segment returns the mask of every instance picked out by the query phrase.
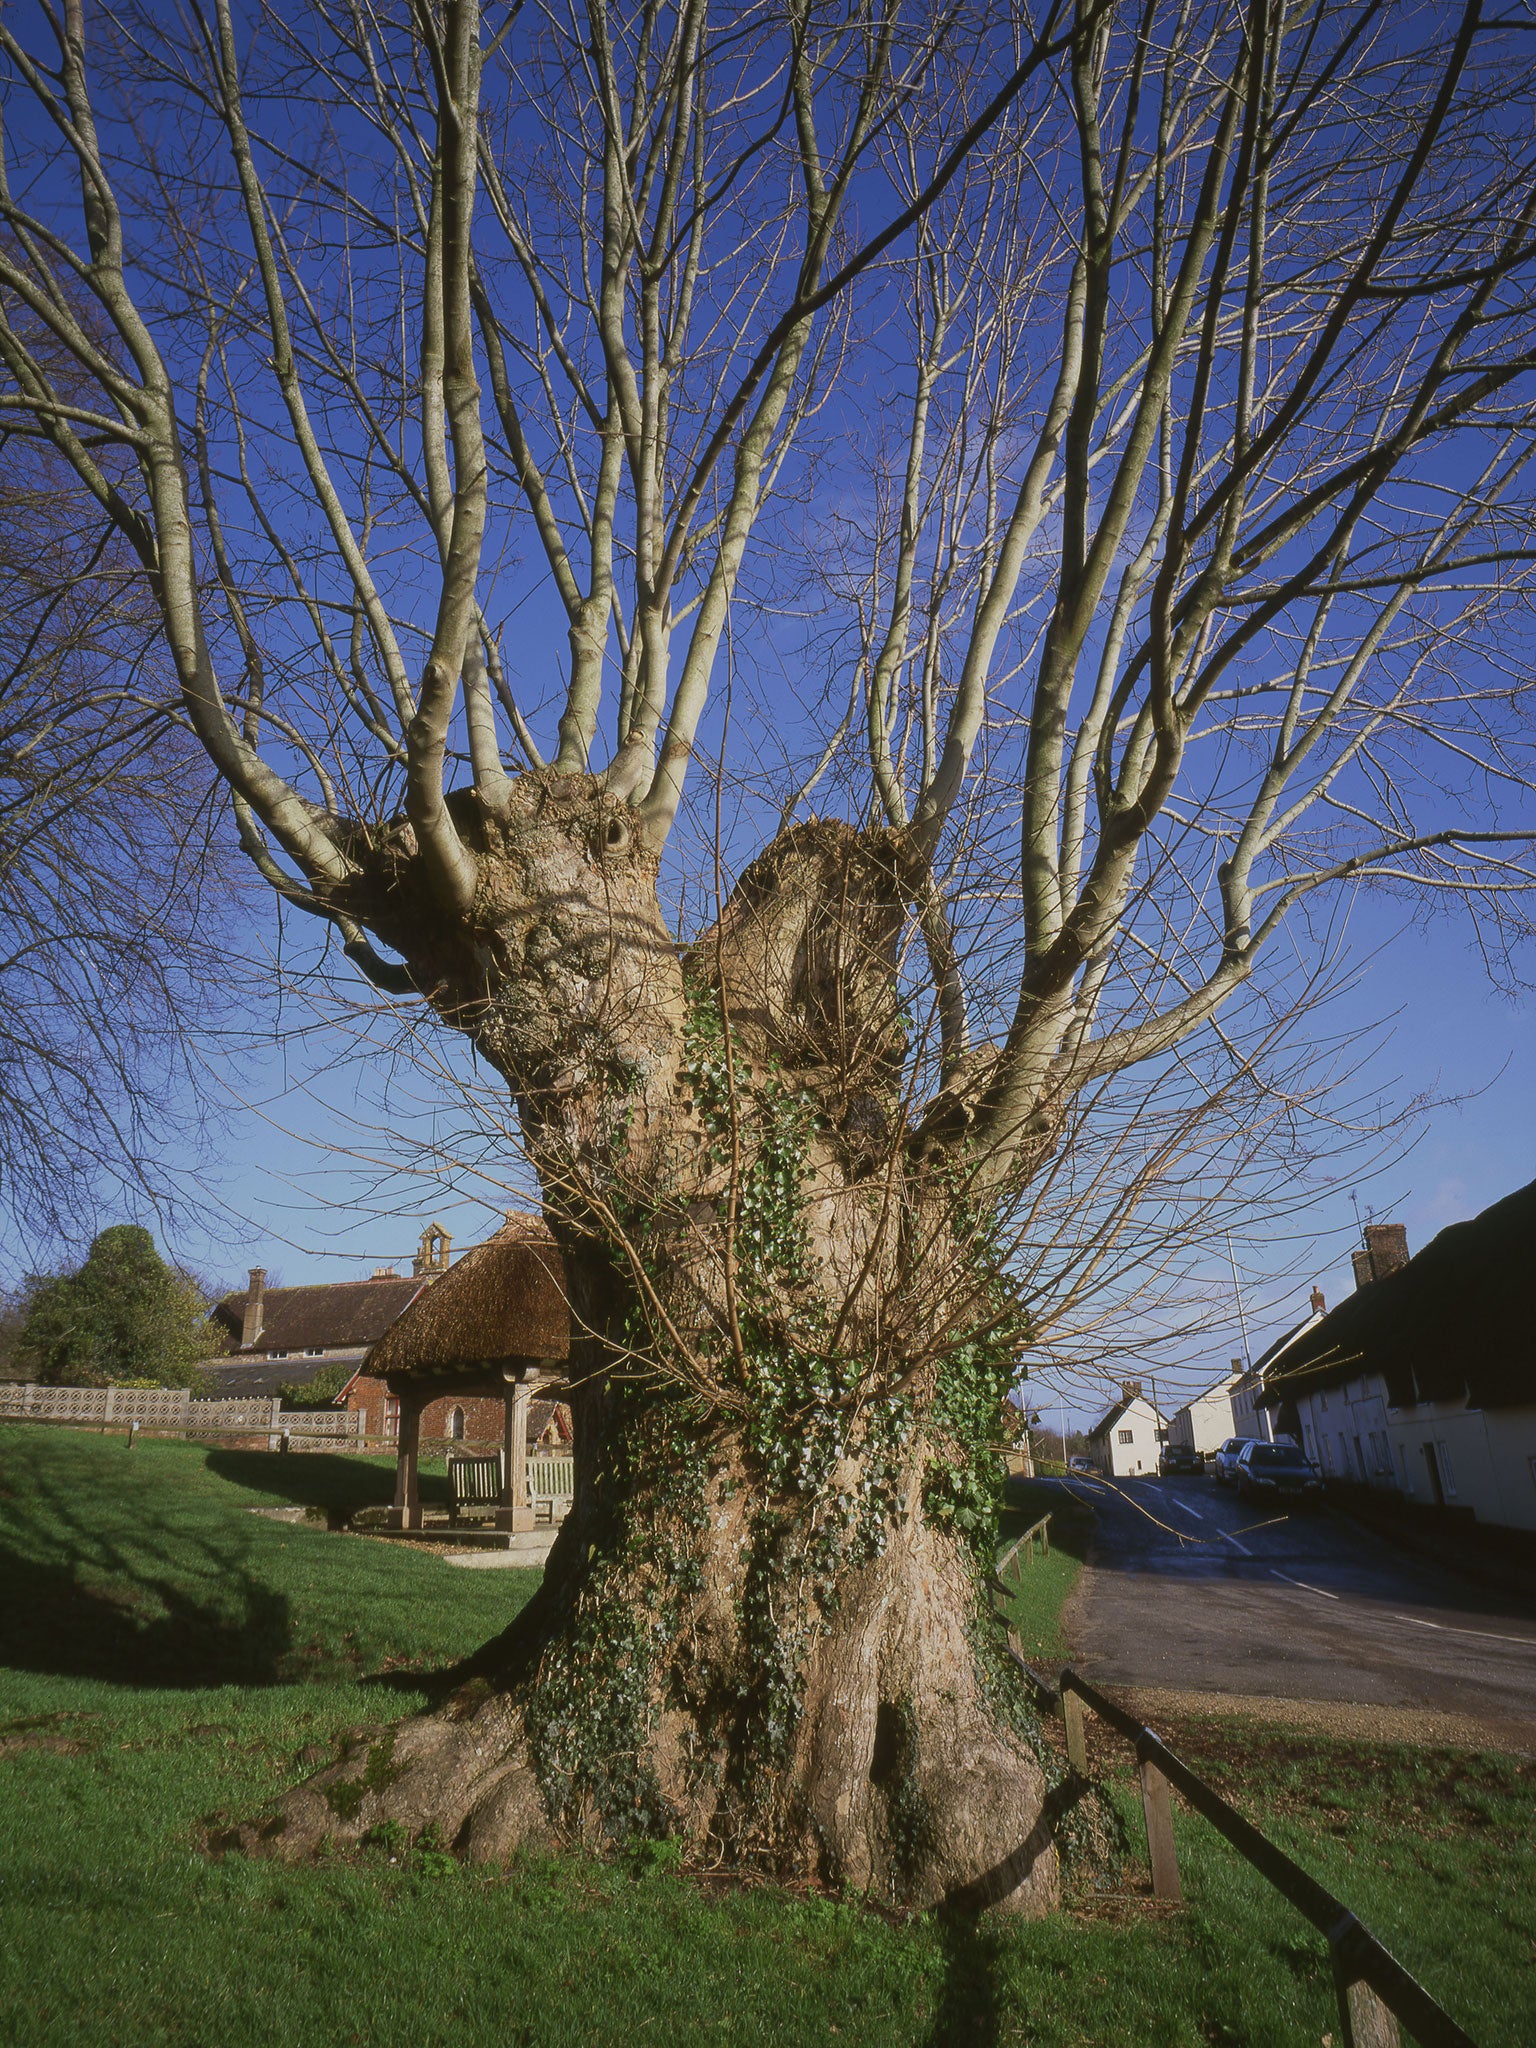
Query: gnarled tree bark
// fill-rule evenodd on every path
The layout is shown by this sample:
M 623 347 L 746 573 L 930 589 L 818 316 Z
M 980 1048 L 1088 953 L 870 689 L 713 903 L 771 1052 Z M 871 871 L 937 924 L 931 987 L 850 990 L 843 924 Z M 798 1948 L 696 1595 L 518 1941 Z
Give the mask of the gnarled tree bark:
M 293 1854 L 397 1819 L 481 1858 L 560 1836 L 678 1835 L 694 1850 L 931 1905 L 955 1892 L 1038 1912 L 1055 1899 L 1056 1870 L 1039 1749 L 1022 1735 L 978 1560 L 929 1480 L 985 1461 L 1018 1330 L 984 1253 L 958 1223 L 953 1187 L 914 1154 L 901 1088 L 904 1038 L 897 973 L 911 884 L 899 835 L 819 821 L 787 829 L 744 873 L 712 930 L 684 955 L 669 935 L 656 898 L 657 861 L 623 805 L 592 778 L 522 777 L 498 816 L 461 806 L 457 824 L 480 878 L 471 921 L 446 935 L 421 894 L 409 825 L 361 849 L 352 909 L 404 956 L 419 987 L 506 1077 L 564 1254 L 573 1312 L 577 1490 L 541 1590 L 447 1708 L 300 1787 L 266 1840 Z M 969 1342 L 979 1353 L 969 1432 L 939 1401 L 940 1364 Z

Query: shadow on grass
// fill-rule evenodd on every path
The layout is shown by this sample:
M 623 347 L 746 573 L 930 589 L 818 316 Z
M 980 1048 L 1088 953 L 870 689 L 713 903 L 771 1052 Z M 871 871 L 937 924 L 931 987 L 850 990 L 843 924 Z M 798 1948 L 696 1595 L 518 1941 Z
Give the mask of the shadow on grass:
M 1061 1551 L 1081 1562 L 1085 1556 L 1096 1520 L 1092 1508 L 1065 1487 L 1048 1482 L 1010 1477 L 1005 1487 L 999 1515 L 998 1544 L 1003 1547 L 1044 1516 L 1050 1515 L 1049 1539 L 1053 1549 Z
M 1034 1827 L 1018 1848 L 971 1883 L 952 1894 L 936 1916 L 945 1971 L 939 2007 L 924 2048 L 946 2048 L 949 2043 L 977 2043 L 982 2048 L 998 2041 L 1005 2013 L 997 1986 L 1005 1936 L 1003 1922 L 987 1909 L 1028 1878 L 1039 1860 L 1060 1838 L 1061 1825 L 1089 1794 L 1084 1780 L 1069 1776 L 1048 1790 Z
M 224 1685 L 267 1686 L 291 1680 L 294 1646 L 288 1598 L 260 1583 L 231 1560 L 217 1560 L 220 1587 L 214 1599 L 170 1575 L 147 1572 L 140 1552 L 133 1581 L 88 1582 L 79 1563 L 44 1563 L 0 1543 L 0 1654 L 9 1668 L 137 1687 L 194 1689 Z
M 353 1453 L 290 1453 L 213 1449 L 206 1454 L 206 1468 L 218 1478 L 251 1491 L 279 1497 L 292 1504 L 322 1509 L 341 1522 L 361 1508 L 391 1503 L 396 1476 L 393 1465 L 364 1459 Z M 423 1472 L 420 1476 L 421 1496 L 425 1504 L 447 1506 L 446 1475 Z
M 13 1669 L 141 1687 L 188 1689 L 225 1685 L 268 1686 L 350 1669 L 348 1656 L 316 1640 L 300 1643 L 289 1596 L 269 1581 L 254 1533 L 205 1501 L 152 1484 L 150 1470 L 131 1459 L 104 1461 L 93 1448 L 62 1442 L 38 1445 L 26 1462 L 9 1464 L 0 1505 L 0 1660 Z
M 945 1974 L 938 2008 L 923 2048 L 953 2048 L 953 2044 L 967 2044 L 967 2048 L 991 2048 L 1000 2039 L 1002 2012 L 997 1986 L 1003 1937 L 993 1917 L 949 1911 L 940 1918 L 939 1935 Z

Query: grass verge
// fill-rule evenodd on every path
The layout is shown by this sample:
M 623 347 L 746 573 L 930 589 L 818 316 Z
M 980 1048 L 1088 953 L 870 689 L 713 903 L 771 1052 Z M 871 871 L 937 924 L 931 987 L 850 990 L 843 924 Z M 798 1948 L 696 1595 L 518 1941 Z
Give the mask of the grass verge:
M 509 1620 L 533 1583 L 519 1571 L 460 1572 L 404 1548 L 265 1521 L 244 1508 L 296 1499 L 327 1507 L 387 1497 L 389 1466 L 356 1458 L 230 1454 L 164 1442 L 137 1447 L 32 1426 L 0 1435 L 0 2040 L 29 2045 L 205 2043 L 226 2047 L 575 2048 L 590 2043 L 981 2044 L 981 2048 L 1203 2048 L 1214 2042 L 1277 2048 L 1338 2034 L 1321 1943 L 1198 1821 L 1177 1821 L 1189 1909 L 1172 1917 L 1149 1905 L 1136 1872 L 1033 1926 L 932 1916 L 897 1925 L 860 1904 L 680 1876 L 663 1855 L 624 1865 L 532 1858 L 493 1874 L 402 1844 L 296 1869 L 204 1855 L 203 1826 L 211 1812 L 250 1813 L 329 1754 L 345 1731 L 419 1709 L 433 1674 Z M 1527 2042 L 1536 1918 L 1526 1877 L 1535 1799 L 1528 1768 L 1510 1759 L 1359 1749 L 1213 1719 L 1169 1731 L 1183 1749 L 1363 1914 L 1488 2048 Z M 1137 1824 L 1126 1763 L 1106 1750 L 1101 1761 L 1134 1843 Z
M 1092 1509 L 1065 1489 L 1026 1479 L 1009 1480 L 999 1528 L 999 1555 L 1030 1526 L 1048 1513 L 1050 1552 L 1044 1555 L 1033 1543 L 1009 1568 L 1006 1582 L 1012 1590 L 1007 1612 L 1026 1660 L 1043 1664 L 1060 1663 L 1068 1658 L 1071 1649 L 1062 1628 L 1062 1612 L 1080 1576 L 1093 1523 Z

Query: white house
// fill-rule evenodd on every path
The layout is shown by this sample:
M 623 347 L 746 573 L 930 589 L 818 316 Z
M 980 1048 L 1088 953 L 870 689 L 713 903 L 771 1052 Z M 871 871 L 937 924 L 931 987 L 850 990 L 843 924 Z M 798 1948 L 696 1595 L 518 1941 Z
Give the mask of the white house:
M 1392 1490 L 1428 1508 L 1460 1509 L 1491 1525 L 1536 1530 L 1536 1319 L 1532 1316 L 1530 1275 L 1536 1271 L 1536 1186 L 1534 1182 L 1467 1222 L 1449 1227 L 1410 1260 L 1402 1225 L 1368 1225 L 1365 1246 L 1355 1254 L 1357 1291 L 1305 1333 L 1267 1377 L 1262 1400 L 1281 1425 L 1292 1421 L 1309 1456 L 1327 1478 Z
M 1089 1453 L 1100 1473 L 1107 1478 L 1157 1472 L 1164 1426 L 1162 1418 L 1142 1393 L 1140 1381 L 1124 1381 L 1121 1396 L 1088 1434 Z
M 1246 1433 L 1237 1428 L 1234 1413 L 1234 1391 L 1245 1376 L 1241 1360 L 1235 1360 L 1231 1371 L 1175 1412 L 1169 1424 L 1168 1439 L 1170 1446 L 1182 1447 L 1200 1455 L 1209 1455 L 1232 1435 Z
M 1231 1396 L 1234 1426 L 1232 1435 L 1269 1442 L 1281 1437 L 1301 1442 L 1293 1416 L 1287 1412 L 1278 1413 L 1273 1405 L 1265 1404 L 1265 1388 L 1283 1374 L 1299 1343 L 1321 1322 L 1326 1312 L 1326 1300 L 1316 1287 L 1312 1289 L 1308 1315 L 1277 1338 L 1246 1371 L 1240 1369 L 1240 1361 L 1232 1361 L 1237 1377 Z

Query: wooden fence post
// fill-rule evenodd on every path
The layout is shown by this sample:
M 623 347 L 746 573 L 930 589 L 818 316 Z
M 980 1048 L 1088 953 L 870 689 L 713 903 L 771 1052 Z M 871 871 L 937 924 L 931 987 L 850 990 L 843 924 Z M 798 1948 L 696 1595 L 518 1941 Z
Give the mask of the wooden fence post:
M 1182 1898 L 1173 1833 L 1170 1787 L 1162 1771 L 1148 1758 L 1140 1758 L 1139 1765 L 1143 1808 L 1154 1898 L 1178 1904 Z
M 1071 1689 L 1062 1691 L 1062 1701 L 1068 1758 L 1071 1768 L 1083 1777 L 1087 1776 L 1086 1744 L 1082 1700 Z
M 1347 1957 L 1347 1937 L 1330 1936 L 1330 1951 L 1340 2014 L 1343 2048 L 1400 2048 L 1401 2034 L 1396 2016 L 1370 1984 L 1355 1973 Z

